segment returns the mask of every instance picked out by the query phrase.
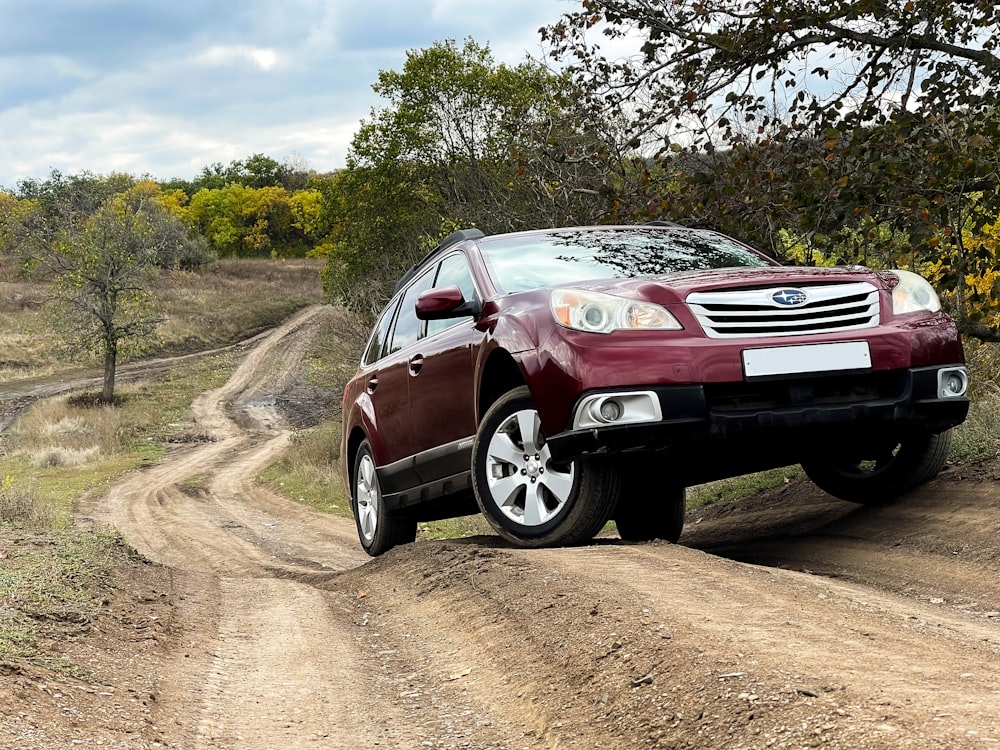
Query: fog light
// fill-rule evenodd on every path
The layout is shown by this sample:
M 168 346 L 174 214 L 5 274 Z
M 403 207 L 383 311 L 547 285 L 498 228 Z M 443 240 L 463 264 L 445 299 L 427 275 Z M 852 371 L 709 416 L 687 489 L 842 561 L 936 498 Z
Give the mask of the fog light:
M 623 411 L 623 407 L 621 403 L 615 399 L 610 398 L 600 403 L 600 415 L 605 421 L 612 422 L 616 421 L 621 418 Z
M 590 417 L 594 422 L 601 423 L 612 423 L 620 419 L 624 412 L 624 406 L 621 401 L 614 398 L 602 398 L 591 402 L 589 409 Z
M 662 420 L 662 413 L 657 395 L 649 391 L 636 391 L 632 392 L 598 393 L 586 395 L 580 399 L 574 412 L 573 429 L 585 429 L 600 428 L 611 425 L 617 426 L 647 422 L 654 422 Z
M 965 368 L 951 368 L 940 370 L 938 376 L 938 384 L 939 382 L 938 395 L 939 398 L 955 398 L 963 396 L 967 392 L 968 386 L 968 375 Z

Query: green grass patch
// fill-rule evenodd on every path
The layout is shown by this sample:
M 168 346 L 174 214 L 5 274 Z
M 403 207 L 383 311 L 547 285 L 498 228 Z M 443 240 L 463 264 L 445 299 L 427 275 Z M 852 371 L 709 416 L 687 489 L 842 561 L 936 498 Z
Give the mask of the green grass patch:
M 731 502 L 781 486 L 805 476 L 800 466 L 794 465 L 715 481 L 687 488 L 686 498 L 688 510 L 720 502 Z
M 320 511 L 351 518 L 350 503 L 342 482 L 338 468 L 340 449 L 340 421 L 328 421 L 316 426 L 296 432 L 292 439 L 292 446 L 273 464 L 258 474 L 257 479 L 287 497 Z
M 479 514 L 428 522 L 418 523 L 418 538 L 433 539 L 453 539 L 471 536 L 486 535 L 497 536 L 495 531 L 480 513 Z

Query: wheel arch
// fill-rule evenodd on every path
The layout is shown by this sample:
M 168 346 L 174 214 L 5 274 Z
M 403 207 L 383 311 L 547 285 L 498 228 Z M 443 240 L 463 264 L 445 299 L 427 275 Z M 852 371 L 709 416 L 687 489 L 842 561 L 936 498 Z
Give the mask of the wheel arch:
M 509 352 L 501 348 L 496 348 L 490 352 L 483 366 L 478 391 L 477 422 L 481 421 L 488 410 L 501 396 L 513 389 L 526 385 L 526 380 L 519 364 Z
M 351 431 L 346 442 L 346 447 L 347 453 L 344 459 L 344 464 L 346 475 L 346 479 L 349 489 L 355 480 L 355 464 L 358 452 L 362 443 L 368 438 L 363 429 L 359 426 L 355 426 Z

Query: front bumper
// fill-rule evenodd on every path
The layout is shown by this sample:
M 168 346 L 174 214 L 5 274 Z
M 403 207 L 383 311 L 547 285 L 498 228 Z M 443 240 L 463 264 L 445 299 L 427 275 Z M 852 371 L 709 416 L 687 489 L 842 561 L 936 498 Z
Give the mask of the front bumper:
M 939 371 L 962 366 L 955 364 L 865 374 L 751 383 L 657 386 L 641 388 L 657 397 L 662 417 L 656 421 L 575 429 L 569 429 L 546 439 L 553 459 L 566 462 L 577 457 L 632 451 L 657 451 L 674 449 L 690 455 L 700 447 L 721 441 L 770 445 L 775 450 L 787 450 L 796 445 L 804 449 L 846 433 L 903 434 L 908 430 L 940 432 L 963 422 L 967 415 L 970 401 L 964 395 L 940 398 Z M 795 457 L 775 464 L 798 462 Z

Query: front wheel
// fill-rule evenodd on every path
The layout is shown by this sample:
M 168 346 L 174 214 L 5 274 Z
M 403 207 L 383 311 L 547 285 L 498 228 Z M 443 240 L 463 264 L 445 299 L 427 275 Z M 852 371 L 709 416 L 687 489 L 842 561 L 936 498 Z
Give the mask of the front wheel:
M 380 555 L 397 545 L 413 542 L 416 537 L 416 520 L 389 511 L 385 504 L 376 470 L 376 465 L 370 445 L 366 439 L 360 446 L 355 458 L 351 500 L 360 542 L 367 553 L 373 556 Z
M 951 430 L 937 434 L 917 432 L 897 439 L 876 440 L 857 446 L 847 446 L 817 454 L 802 463 L 802 468 L 810 479 L 824 491 L 843 500 L 872 505 L 889 503 L 905 492 L 933 479 L 945 465 L 951 442 Z
M 473 451 L 473 483 L 477 501 L 485 518 L 502 537 L 518 546 L 535 547 L 579 544 L 592 538 L 608 520 L 617 502 L 619 491 L 618 475 L 609 464 L 576 459 L 565 465 L 558 465 L 553 462 L 540 425 L 540 420 L 526 386 L 507 392 L 491 406 L 480 424 Z

